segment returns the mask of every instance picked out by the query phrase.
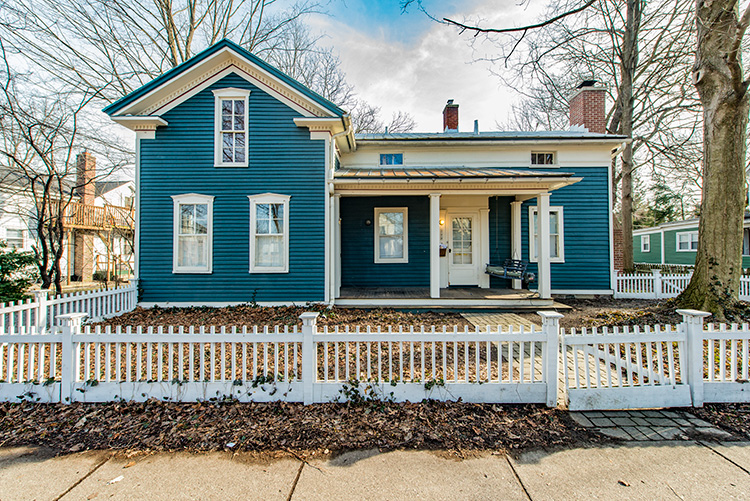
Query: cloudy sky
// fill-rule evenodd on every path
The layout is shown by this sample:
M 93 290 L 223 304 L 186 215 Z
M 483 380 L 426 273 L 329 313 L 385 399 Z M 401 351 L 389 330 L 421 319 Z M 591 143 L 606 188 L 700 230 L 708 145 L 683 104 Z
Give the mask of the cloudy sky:
M 313 26 L 325 35 L 324 43 L 331 44 L 338 52 L 347 78 L 361 98 L 382 108 L 384 120 L 397 110 L 409 112 L 417 120 L 417 130 L 428 132 L 442 130 L 442 108 L 449 98 L 459 104 L 460 131 L 473 131 L 473 121 L 478 118 L 481 130 L 495 130 L 496 121 L 506 121 L 514 95 L 502 86 L 498 78 L 490 73 L 491 67 L 501 72 L 501 65 L 484 62 L 479 59 L 498 55 L 492 44 L 481 38 L 473 40 L 471 35 L 460 36 L 455 28 L 434 22 L 416 8 L 410 8 L 407 13 L 402 13 L 399 0 L 332 0 L 328 16 L 318 16 L 312 20 Z M 459 21 L 481 19 L 486 26 L 501 27 L 519 26 L 535 19 L 546 2 L 515 0 L 424 0 L 425 9 L 436 18 L 448 17 Z

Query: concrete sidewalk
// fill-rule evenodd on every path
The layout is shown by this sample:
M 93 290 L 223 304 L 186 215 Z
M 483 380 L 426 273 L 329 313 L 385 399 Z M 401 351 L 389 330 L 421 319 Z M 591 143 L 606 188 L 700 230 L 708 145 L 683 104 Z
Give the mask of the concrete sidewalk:
M 345 454 L 330 460 L 311 460 L 306 463 L 294 458 L 263 462 L 243 454 L 221 453 L 199 454 L 180 453 L 145 455 L 128 458 L 114 456 L 108 452 L 90 452 L 54 457 L 42 450 L 27 448 L 0 449 L 0 500 L 31 499 L 43 500 L 140 499 L 326 499 L 520 499 L 750 499 L 750 443 L 671 442 L 631 442 L 626 445 L 584 448 L 552 452 L 528 452 L 517 459 L 501 454 L 484 453 L 470 459 L 456 460 L 441 452 L 403 451 L 384 453 L 365 451 Z

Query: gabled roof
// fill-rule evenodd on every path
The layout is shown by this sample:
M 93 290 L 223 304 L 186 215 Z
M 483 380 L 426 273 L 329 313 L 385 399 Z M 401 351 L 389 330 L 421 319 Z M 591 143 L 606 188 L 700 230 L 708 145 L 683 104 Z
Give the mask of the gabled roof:
M 308 99 L 335 116 L 341 117 L 346 113 L 336 105 L 256 56 L 232 41 L 223 39 L 176 67 L 170 70 L 103 109 L 109 116 L 114 116 L 139 100 L 169 83 L 213 56 L 225 50 L 230 51 L 240 58 L 281 82 L 294 91 Z
M 103 195 L 119 187 L 133 182 L 129 180 L 118 180 L 116 181 L 97 181 L 95 184 L 95 196 L 98 197 Z

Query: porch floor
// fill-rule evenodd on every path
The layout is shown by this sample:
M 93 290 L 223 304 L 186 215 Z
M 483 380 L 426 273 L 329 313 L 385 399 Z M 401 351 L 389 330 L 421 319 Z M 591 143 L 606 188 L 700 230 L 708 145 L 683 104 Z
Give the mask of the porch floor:
M 553 306 L 554 302 L 550 299 L 541 299 L 536 291 L 493 288 L 480 288 L 476 287 L 458 288 L 443 288 L 440 292 L 440 298 L 430 298 L 429 288 L 417 287 L 346 287 L 341 289 L 339 298 L 334 302 L 338 305 L 345 306 L 445 307 L 449 308 L 474 307 L 487 307 L 520 309 L 547 306 Z

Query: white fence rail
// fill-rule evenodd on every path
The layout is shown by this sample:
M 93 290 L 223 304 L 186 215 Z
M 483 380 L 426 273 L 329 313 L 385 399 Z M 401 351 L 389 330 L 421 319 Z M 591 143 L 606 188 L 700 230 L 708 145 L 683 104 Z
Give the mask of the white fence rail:
M 628 274 L 618 273 L 616 277 L 615 298 L 623 298 L 664 299 L 677 297 L 687 286 L 690 281 L 692 274 L 663 274 L 658 270 L 654 270 L 650 273 L 638 273 Z M 741 276 L 739 299 L 750 301 L 750 277 Z
M 355 393 L 364 398 L 374 397 L 397 401 L 431 399 L 500 403 L 557 403 L 559 313 L 542 313 L 544 327 L 540 330 L 489 328 L 485 330 L 369 330 L 317 329 L 315 312 L 302 314 L 303 327 L 251 328 L 101 328 L 81 327 L 83 313 L 60 315 L 63 325 L 47 334 L 22 333 L 0 336 L 0 400 L 26 399 L 47 402 L 146 400 L 190 401 L 231 398 L 242 401 L 263 401 L 280 400 L 309 403 L 351 399 Z
M 86 312 L 91 321 L 97 321 L 125 313 L 134 309 L 137 303 L 137 286 L 134 282 L 128 285 L 107 290 L 103 289 L 91 291 L 69 293 L 50 299 L 48 290 L 42 290 L 34 291 L 34 298 L 19 302 L 0 303 L 0 334 L 7 333 L 13 333 L 19 330 L 29 332 L 34 329 L 48 330 L 57 323 L 57 318 L 63 314 Z

